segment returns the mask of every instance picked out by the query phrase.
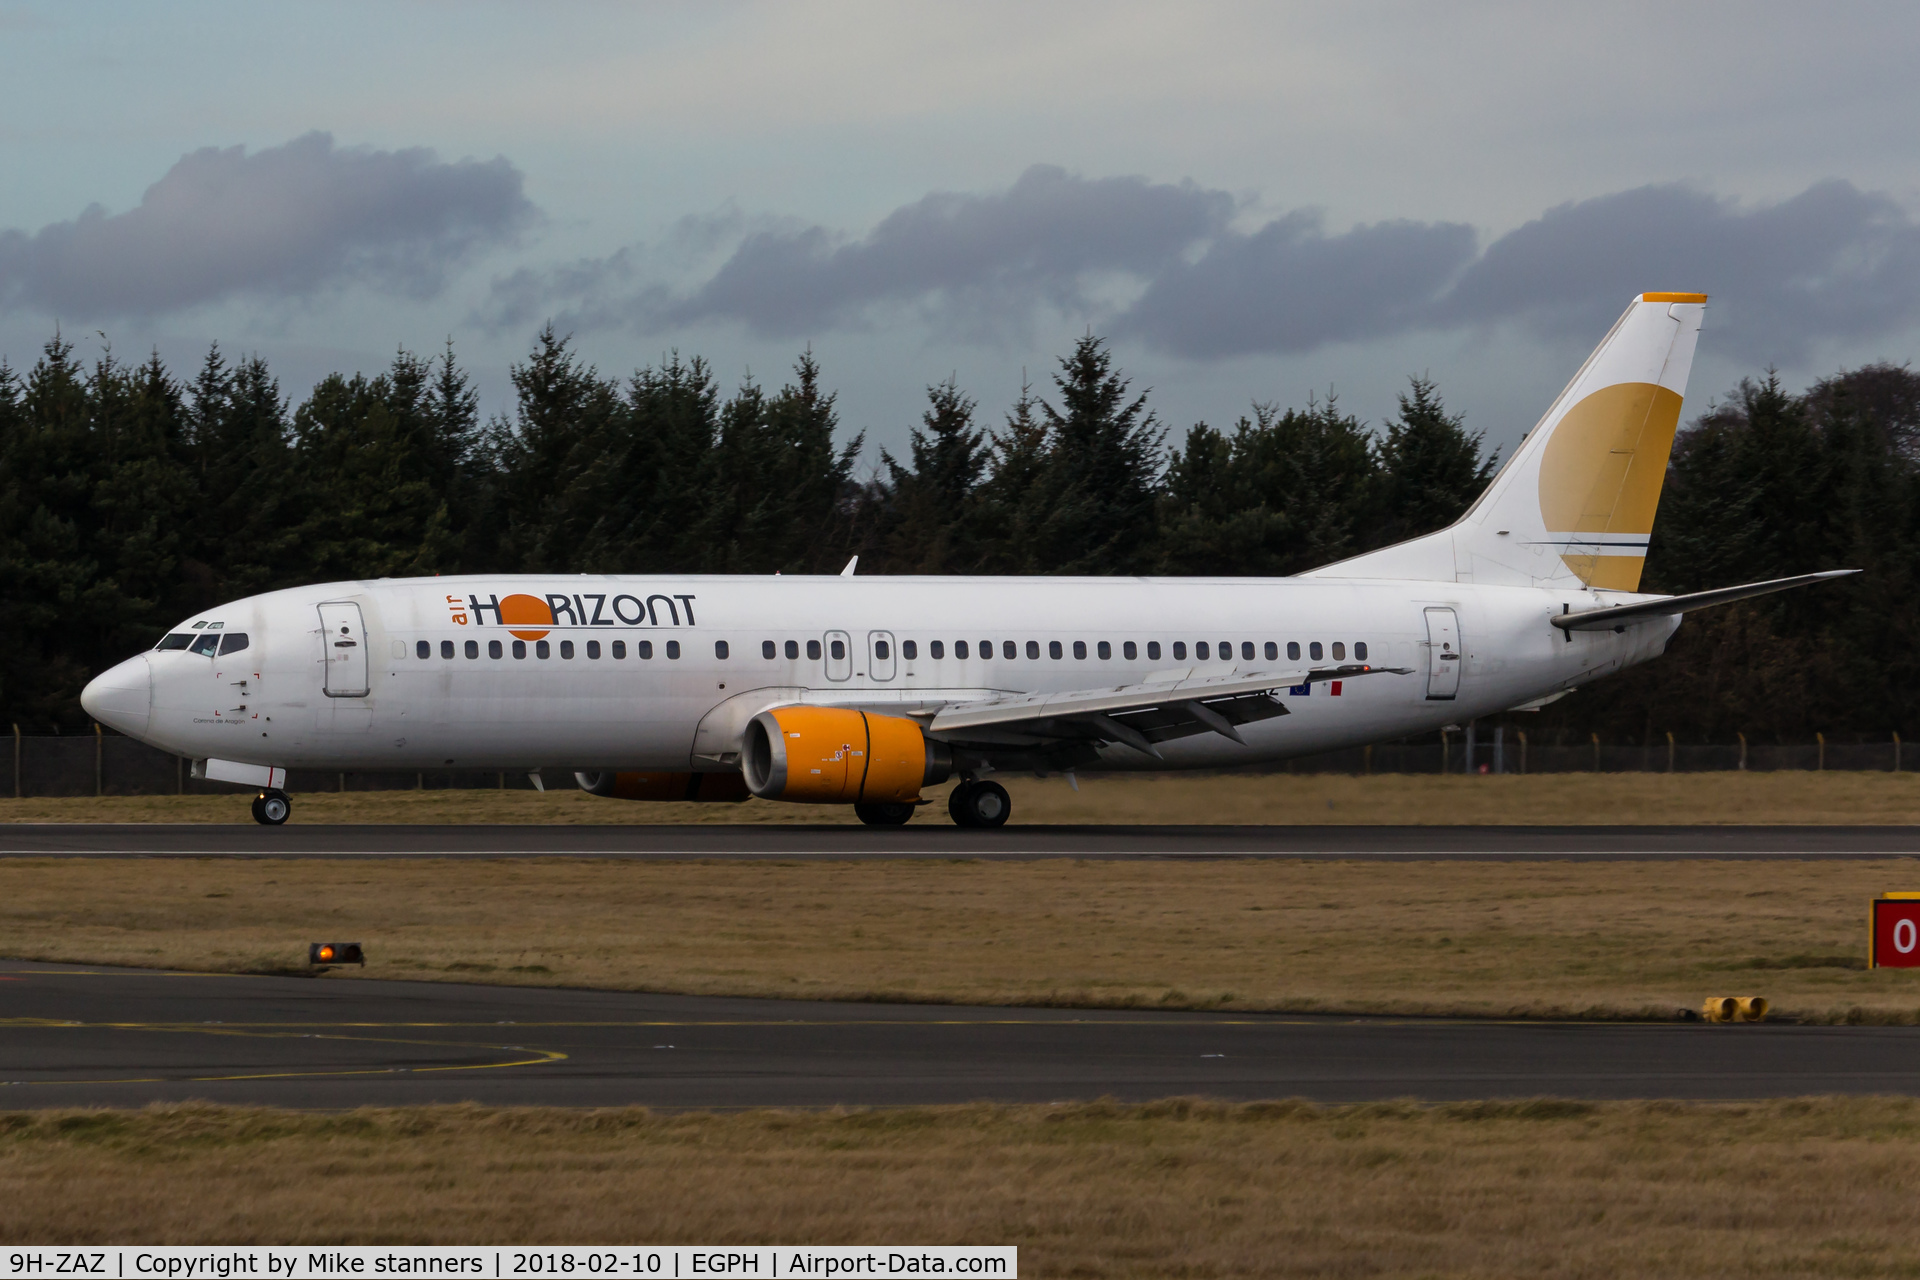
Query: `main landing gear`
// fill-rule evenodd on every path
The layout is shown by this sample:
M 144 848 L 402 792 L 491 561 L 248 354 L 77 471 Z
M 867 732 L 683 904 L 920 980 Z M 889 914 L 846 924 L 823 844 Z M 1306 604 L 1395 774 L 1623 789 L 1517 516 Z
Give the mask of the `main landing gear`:
M 284 791 L 277 789 L 261 791 L 252 801 L 251 810 L 254 821 L 264 825 L 281 825 L 287 822 L 291 809 L 290 799 Z
M 996 828 L 1005 824 L 1011 812 L 1011 801 L 1007 790 L 996 782 L 983 780 L 963 781 L 949 796 L 949 813 L 956 825 L 969 828 Z

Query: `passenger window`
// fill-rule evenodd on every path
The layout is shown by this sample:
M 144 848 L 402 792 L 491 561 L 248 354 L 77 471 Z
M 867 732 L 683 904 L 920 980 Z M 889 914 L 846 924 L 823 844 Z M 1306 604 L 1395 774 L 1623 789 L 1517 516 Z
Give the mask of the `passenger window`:
M 157 651 L 180 650 L 188 648 L 193 638 L 190 633 L 171 633 L 164 636 L 155 647 Z
M 1063 650 L 1061 642 L 1055 640 L 1049 642 L 1048 648 L 1049 656 L 1055 660 L 1060 660 L 1063 656 Z M 1082 648 L 1084 652 L 1084 646 Z
M 416 658 L 425 659 L 431 657 L 431 647 L 430 642 L 423 640 L 416 642 L 415 647 Z M 404 652 L 404 644 L 396 644 L 396 656 L 402 656 Z
M 1356 642 L 1354 646 L 1354 655 L 1356 659 L 1363 661 L 1367 660 L 1368 656 L 1368 647 L 1366 642 Z
M 1264 644 L 1264 656 L 1269 661 L 1277 660 L 1279 655 L 1278 647 L 1275 642 L 1269 641 Z
M 1017 658 L 1018 654 L 1016 643 L 1010 640 L 1003 641 L 1002 650 L 1005 659 L 1010 660 Z
M 806 644 L 806 652 L 809 660 L 818 661 L 821 657 L 821 643 L 817 640 L 809 640 Z
M 1104 641 L 1100 641 L 1097 645 L 1097 656 L 1102 660 L 1110 660 L 1112 655 L 1110 642 Z
M 940 660 L 945 657 L 944 642 L 938 640 L 930 641 L 929 649 L 930 657 L 934 660 Z
M 596 660 L 600 659 L 602 655 L 600 642 L 595 640 L 586 641 L 586 656 L 591 660 Z
M 562 659 L 569 660 L 575 658 L 575 646 L 573 642 L 569 640 L 563 640 L 560 644 L 560 655 Z
M 545 640 L 537 641 L 535 651 L 538 658 L 544 660 L 550 658 L 551 654 L 551 648 L 549 642 Z
M 1159 642 L 1148 642 L 1147 653 L 1149 661 L 1158 661 L 1161 657 L 1161 646 Z
M 1242 659 L 1249 662 L 1255 658 L 1255 647 L 1253 642 L 1243 642 L 1241 650 Z
M 488 643 L 488 649 L 489 657 L 493 659 L 498 659 L 502 657 L 503 652 L 501 642 L 497 640 L 490 640 Z
M 450 660 L 455 657 L 455 647 L 454 642 L 447 640 L 443 640 L 440 644 L 440 654 L 443 659 Z
M 637 656 L 643 660 L 650 660 L 654 657 L 653 646 L 651 640 L 641 640 L 636 642 L 635 648 Z
M 1343 642 L 1334 642 L 1331 647 L 1331 656 L 1336 660 L 1342 660 L 1346 657 L 1345 646 Z
M 610 651 L 613 658 L 617 660 L 624 660 L 627 655 L 625 642 L 620 640 L 611 641 Z
M 678 660 L 680 657 L 680 643 L 676 640 L 670 640 L 665 643 L 665 656 L 671 660 Z
M 799 656 L 799 648 L 797 642 L 793 640 L 787 640 L 784 645 L 784 655 L 789 660 L 796 660 Z
M 1040 656 L 1038 642 L 1030 640 L 1026 642 L 1027 656 L 1029 660 L 1037 660 Z
M 1087 655 L 1087 647 L 1084 641 L 1075 641 L 1073 644 L 1073 653 L 1076 660 L 1084 660 Z
M 218 633 L 207 632 L 194 637 L 189 650 L 193 653 L 211 657 L 215 655 L 220 637 Z
M 1208 642 L 1201 641 L 1195 644 L 1195 658 L 1202 661 L 1209 660 L 1210 656 L 1210 651 Z
M 248 637 L 246 633 L 226 633 L 222 639 L 219 650 L 220 656 L 225 656 L 232 653 L 244 650 L 248 647 Z M 421 642 L 421 649 L 426 649 L 426 642 Z M 423 651 L 420 656 L 424 657 L 428 654 Z
M 954 642 L 954 654 L 957 659 L 967 659 L 969 656 L 969 643 L 963 640 Z
M 1137 646 L 1135 642 L 1131 641 L 1123 642 L 1122 650 L 1123 658 L 1129 661 L 1137 660 Z
M 886 641 L 882 640 L 874 642 L 874 651 L 876 658 L 884 660 L 890 656 L 890 646 Z
M 1187 648 L 1185 642 L 1174 642 L 1172 646 L 1172 655 L 1175 660 L 1184 660 L 1187 655 Z
M 847 655 L 845 643 L 840 640 L 836 639 L 830 642 L 829 649 L 831 658 L 837 661 L 845 659 Z
M 524 641 L 516 640 L 512 642 L 512 654 L 514 658 L 522 660 L 526 658 L 527 654 L 526 645 Z
M 729 645 L 727 641 L 723 640 L 717 640 L 714 645 L 715 655 L 717 659 L 724 660 L 729 657 Z M 669 657 L 676 656 L 670 652 Z
M 478 642 L 473 640 L 467 640 L 464 644 L 465 657 L 471 660 L 477 659 L 479 655 Z
M 1309 657 L 1313 660 L 1321 660 L 1323 656 L 1323 645 L 1319 642 L 1310 642 L 1309 647 Z
M 774 641 L 768 640 L 762 641 L 761 650 L 764 659 L 771 660 L 776 659 L 777 653 L 777 647 Z
M 901 644 L 903 658 L 914 661 L 917 657 L 917 642 L 910 640 L 905 640 Z
M 1298 642 L 1288 642 L 1287 647 L 1287 655 L 1289 660 L 1299 660 L 1301 653 L 1301 649 Z

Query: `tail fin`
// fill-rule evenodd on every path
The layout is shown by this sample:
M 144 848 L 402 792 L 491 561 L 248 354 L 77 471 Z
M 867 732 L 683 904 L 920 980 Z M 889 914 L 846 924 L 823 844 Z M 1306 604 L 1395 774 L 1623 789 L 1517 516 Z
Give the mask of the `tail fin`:
M 1447 529 L 1312 571 L 1306 576 L 1405 579 L 1637 590 L 1705 305 L 1704 293 L 1646 293 L 1635 300 L 1464 517 Z

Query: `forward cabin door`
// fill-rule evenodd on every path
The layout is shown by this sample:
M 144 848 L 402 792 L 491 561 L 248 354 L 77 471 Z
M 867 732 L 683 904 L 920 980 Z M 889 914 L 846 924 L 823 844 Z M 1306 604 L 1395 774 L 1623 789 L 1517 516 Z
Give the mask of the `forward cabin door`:
M 1444 607 L 1430 607 L 1424 610 L 1428 635 L 1427 647 L 1429 655 L 1427 693 L 1428 700 L 1452 700 L 1457 696 L 1462 658 L 1455 610 Z
M 324 691 L 329 698 L 359 698 L 367 696 L 370 690 L 369 669 L 365 629 L 360 607 L 351 601 L 319 604 L 324 652 Z

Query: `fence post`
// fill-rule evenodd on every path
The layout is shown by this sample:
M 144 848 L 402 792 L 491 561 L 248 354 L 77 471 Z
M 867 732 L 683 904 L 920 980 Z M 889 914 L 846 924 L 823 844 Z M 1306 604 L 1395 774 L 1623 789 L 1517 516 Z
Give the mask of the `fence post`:
M 1372 744 L 1368 744 L 1363 750 L 1364 772 L 1366 776 L 1371 776 L 1373 772 L 1372 765 L 1372 758 L 1373 748 Z
M 1440 730 L 1441 738 L 1442 757 L 1440 774 L 1445 775 L 1450 772 L 1450 731 L 1444 727 Z
M 1667 749 L 1667 765 L 1666 772 L 1671 775 L 1675 770 L 1675 735 L 1670 731 L 1666 731 Z
M 1893 772 L 1901 772 L 1901 749 L 1902 745 L 1900 736 L 1896 730 L 1892 733 L 1894 752 L 1894 761 Z
M 1596 773 L 1600 772 L 1600 740 L 1598 734 L 1595 732 L 1590 734 L 1592 746 L 1593 760 L 1592 771 Z
M 1817 771 L 1824 771 L 1825 743 L 1824 735 L 1816 731 L 1817 749 Z
M 1748 757 L 1747 742 L 1744 733 L 1736 733 L 1739 740 L 1739 756 L 1738 769 L 1745 772 L 1748 768 Z
M 1494 733 L 1493 756 L 1493 774 L 1498 775 L 1504 774 L 1504 725 L 1495 727 Z
M 21 798 L 21 759 L 22 747 L 21 732 L 17 723 L 12 724 L 14 744 L 13 775 L 14 791 L 15 798 Z
M 95 757 L 96 797 L 103 796 L 103 733 L 102 726 L 96 721 L 95 726 L 96 744 Z
M 1527 736 L 1523 730 L 1517 730 L 1519 746 L 1519 773 L 1524 776 L 1527 772 L 1528 758 L 1528 741 Z
M 184 757 L 176 756 L 176 794 L 184 795 Z

